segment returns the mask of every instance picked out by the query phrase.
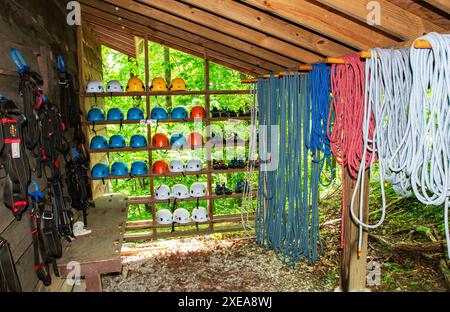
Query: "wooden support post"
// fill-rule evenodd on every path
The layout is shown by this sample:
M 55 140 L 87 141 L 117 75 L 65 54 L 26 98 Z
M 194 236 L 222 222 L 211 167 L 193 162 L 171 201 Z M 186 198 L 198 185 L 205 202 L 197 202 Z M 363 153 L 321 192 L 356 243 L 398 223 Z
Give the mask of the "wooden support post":
M 150 83 L 149 57 L 148 40 L 146 36 L 144 39 L 144 48 L 145 70 L 145 90 L 149 89 Z M 146 93 L 146 117 L 150 116 L 151 110 L 151 102 L 150 95 Z M 151 207 L 152 217 L 154 227 L 156 224 L 156 202 L 150 203 Z M 150 123 L 147 126 L 147 134 L 148 144 L 151 145 L 152 139 L 152 129 Z M 149 148 L 148 153 L 148 157 L 149 167 L 151 168 L 153 164 L 153 150 Z M 154 178 L 152 174 L 149 178 L 150 180 L 150 197 L 154 192 Z M 156 239 L 157 237 L 157 230 L 153 228 L 153 238 Z
M 353 220 L 350 213 L 351 202 L 354 186 L 356 181 L 351 177 L 347 169 L 345 169 L 345 175 L 342 182 L 344 201 L 343 229 L 344 233 L 344 248 L 342 252 L 340 282 L 341 290 L 346 292 L 357 291 L 364 291 L 366 287 L 367 265 L 367 250 L 368 234 L 366 230 L 363 231 L 363 242 L 360 256 L 358 256 L 358 226 Z M 365 183 L 363 191 L 364 206 L 363 213 L 363 219 L 365 223 L 368 221 L 369 185 L 370 180 L 369 175 L 369 171 L 366 171 L 365 178 Z M 358 211 L 360 200 L 360 188 L 355 200 L 355 211 Z
M 207 177 L 208 191 L 209 195 L 212 195 L 212 172 L 211 174 L 212 166 L 212 148 L 208 143 L 205 150 L 206 152 L 207 166 L 208 172 Z M 205 91 L 210 91 L 210 65 L 207 50 L 205 50 L 204 57 L 204 85 Z M 205 98 L 205 106 L 206 114 L 208 118 L 205 122 L 206 130 L 206 141 L 208 142 L 211 138 L 211 131 L 210 127 L 211 125 L 209 117 L 210 117 L 210 95 L 206 93 Z M 212 232 L 214 229 L 213 216 L 214 204 L 214 200 L 210 198 L 208 201 L 208 214 L 210 218 L 209 228 Z

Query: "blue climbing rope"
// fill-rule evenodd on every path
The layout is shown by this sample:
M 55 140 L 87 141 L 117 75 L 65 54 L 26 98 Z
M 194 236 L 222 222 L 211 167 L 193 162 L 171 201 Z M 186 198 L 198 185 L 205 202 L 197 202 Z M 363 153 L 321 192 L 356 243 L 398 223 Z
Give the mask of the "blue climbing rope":
M 260 190 L 258 197 L 256 228 L 258 243 L 262 246 L 273 250 L 282 263 L 293 266 L 298 260 L 306 258 L 313 264 L 318 258 L 319 230 L 318 194 L 319 174 L 319 162 L 316 158 L 311 167 L 308 150 L 311 145 L 311 128 L 313 123 L 310 102 L 308 98 L 308 75 L 301 75 L 296 71 L 293 75 L 284 76 L 278 79 L 272 75 L 269 79 L 259 79 L 257 91 L 259 118 L 259 124 L 263 127 L 260 131 L 260 156 L 266 155 L 270 151 L 271 158 L 263 159 L 260 168 L 259 180 Z M 275 152 L 278 156 L 277 167 L 270 170 L 263 164 L 270 164 L 275 158 Z M 272 133 L 276 130 L 271 126 L 278 126 L 278 133 Z M 320 145 L 314 141 L 315 146 Z M 326 149 L 322 144 L 320 148 Z

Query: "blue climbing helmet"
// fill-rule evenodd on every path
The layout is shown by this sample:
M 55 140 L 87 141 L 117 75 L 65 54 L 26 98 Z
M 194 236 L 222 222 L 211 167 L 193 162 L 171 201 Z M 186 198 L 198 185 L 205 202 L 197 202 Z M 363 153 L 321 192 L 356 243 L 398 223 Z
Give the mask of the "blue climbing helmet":
M 125 176 L 129 174 L 127 165 L 123 162 L 115 162 L 111 167 L 111 174 L 115 176 Z
M 131 167 L 131 174 L 134 175 L 143 175 L 148 173 L 148 167 L 146 163 L 142 161 L 137 161 L 133 163 Z
M 124 115 L 123 111 L 119 108 L 111 108 L 108 112 L 107 116 L 107 120 L 110 121 L 119 121 L 124 119 Z
M 129 109 L 127 113 L 127 119 L 130 120 L 140 120 L 144 119 L 144 113 L 142 109 L 138 107 L 134 107 L 130 109 Z
M 130 142 L 130 146 L 134 148 L 140 148 L 147 147 L 147 141 L 145 137 L 145 136 L 138 134 L 132 136 Z
M 91 108 L 88 113 L 87 120 L 90 122 L 104 121 L 105 119 L 105 115 L 103 110 L 99 108 Z
M 187 141 L 183 134 L 179 133 L 177 133 L 172 135 L 170 141 L 170 145 L 173 147 L 182 147 L 187 146 Z
M 127 145 L 126 144 L 124 137 L 121 135 L 114 135 L 110 138 L 109 143 L 109 147 L 112 148 L 123 148 Z
M 154 119 L 158 120 L 161 119 L 168 119 L 168 113 L 166 109 L 161 107 L 156 107 L 152 109 L 151 114 L 151 118 Z
M 173 119 L 187 119 L 188 117 L 188 112 L 186 108 L 187 107 L 181 106 L 177 106 L 172 110 L 171 117 Z
M 96 136 L 92 138 L 91 142 L 90 147 L 91 150 L 106 149 L 108 148 L 108 142 L 105 136 L 103 136 L 99 135 L 101 136 Z
M 92 178 L 99 179 L 103 179 L 108 177 L 109 175 L 109 166 L 103 163 L 97 163 L 92 169 L 91 174 Z

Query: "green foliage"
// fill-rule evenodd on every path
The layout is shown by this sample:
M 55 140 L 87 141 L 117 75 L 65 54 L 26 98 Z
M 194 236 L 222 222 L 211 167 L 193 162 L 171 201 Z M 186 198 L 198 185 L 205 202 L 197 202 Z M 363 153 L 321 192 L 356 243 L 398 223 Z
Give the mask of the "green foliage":
M 172 79 L 179 77 L 183 78 L 186 82 L 188 90 L 205 90 L 204 69 L 204 60 L 170 49 L 170 62 L 164 61 L 164 47 L 154 43 L 149 43 L 149 83 L 155 77 L 165 77 L 166 70 L 170 70 Z M 145 82 L 145 59 L 142 52 L 136 59 L 129 58 L 125 55 L 102 45 L 103 63 L 103 75 L 105 84 L 111 80 L 119 80 L 125 88 L 130 77 L 135 74 Z M 238 72 L 226 68 L 211 62 L 210 67 L 210 90 L 232 90 L 248 88 L 248 86 L 243 87 L 240 81 L 244 76 Z M 211 106 L 220 109 L 241 110 L 249 110 L 253 100 L 253 96 L 237 95 L 223 95 L 221 96 L 211 96 Z M 129 179 L 112 181 L 113 192 L 125 192 L 132 196 L 150 195 L 149 179 Z M 171 98 L 171 104 L 163 97 L 151 97 L 151 107 L 160 106 L 165 107 L 168 111 L 179 105 L 185 105 L 188 109 L 196 105 L 204 105 L 205 100 L 204 96 L 175 96 Z M 127 110 L 134 106 L 138 106 L 145 110 L 145 98 L 119 97 L 105 98 L 105 112 L 114 107 L 120 107 L 126 115 Z M 172 133 L 182 133 L 187 137 L 191 131 L 201 131 L 205 136 L 205 129 L 204 125 L 181 123 L 174 124 L 163 124 L 158 126 L 158 132 L 165 133 L 169 138 Z M 189 150 L 177 151 L 159 151 L 153 153 L 153 160 L 163 159 L 168 162 L 175 158 L 180 158 L 185 161 L 193 157 L 199 157 L 205 160 L 204 149 L 193 151 Z M 131 136 L 138 133 L 147 136 L 147 126 L 143 125 L 107 125 L 108 136 L 120 133 L 128 143 Z M 224 137 L 236 132 L 242 139 L 248 139 L 247 122 L 233 123 L 218 122 L 211 126 L 218 131 L 224 131 Z M 115 152 L 110 154 L 110 164 L 121 160 L 130 166 L 135 160 L 149 161 L 147 152 Z M 206 182 L 206 176 L 188 176 L 186 177 L 170 177 L 163 179 L 155 178 L 155 187 L 162 183 L 172 186 L 177 183 L 182 183 L 188 186 L 197 181 Z M 240 199 L 228 199 L 215 202 L 215 214 L 239 213 Z M 140 220 L 151 219 L 151 211 L 147 205 L 131 205 L 129 211 L 129 220 Z M 229 188 L 234 188 L 238 179 L 243 179 L 245 174 L 232 174 L 230 175 L 215 175 L 214 182 L 226 183 Z M 242 148 L 229 149 L 222 155 L 220 151 L 213 151 L 213 155 L 219 158 L 223 156 L 229 159 L 246 153 L 246 149 Z M 196 201 L 184 202 L 178 205 L 191 211 L 196 205 Z M 167 208 L 167 204 L 158 204 L 157 209 Z M 201 206 L 207 207 L 207 201 L 199 201 Z M 153 135 L 156 131 L 156 127 L 152 127 Z M 142 45 L 139 50 L 144 51 Z

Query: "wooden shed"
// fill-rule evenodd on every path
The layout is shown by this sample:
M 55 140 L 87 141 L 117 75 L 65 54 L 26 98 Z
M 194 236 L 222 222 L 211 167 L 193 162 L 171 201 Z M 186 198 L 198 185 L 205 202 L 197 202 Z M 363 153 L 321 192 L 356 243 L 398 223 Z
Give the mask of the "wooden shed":
M 214 209 L 216 201 L 242 198 L 242 192 L 215 193 L 215 175 L 248 174 L 249 166 L 218 168 L 211 157 L 214 146 L 206 143 L 214 137 L 209 127 L 216 122 L 243 122 L 257 124 L 252 114 L 213 115 L 211 101 L 212 96 L 255 96 L 263 79 L 270 80 L 286 76 L 305 76 L 318 64 L 347 64 L 346 56 L 357 54 L 362 61 L 372 58 L 370 50 L 376 48 L 397 50 L 415 48 L 431 49 L 431 42 L 417 39 L 429 33 L 450 34 L 450 2 L 445 0 L 238 0 L 90 0 L 68 1 L 8 0 L 0 15 L 0 50 L 2 57 L 0 72 L 0 95 L 12 100 L 24 111 L 24 91 L 17 92 L 23 73 L 19 75 L 10 53 L 12 48 L 17 49 L 31 69 L 39 73 L 43 80 L 36 92 L 69 114 L 74 113 L 66 108 L 69 102 L 61 99 L 61 86 L 67 78 L 64 73 L 71 73 L 75 102 L 79 103 L 82 115 L 78 126 L 71 124 L 65 135 L 69 148 L 81 143 L 90 159 L 88 176 L 92 192 L 92 201 L 97 207 L 89 210 L 89 228 L 92 233 L 71 242 L 62 241 L 63 255 L 57 262 L 61 276 L 70 277 L 73 261 L 78 262 L 85 284 L 77 287 L 93 291 L 101 290 L 101 275 L 121 271 L 121 247 L 123 242 L 156 240 L 177 237 L 241 231 L 258 217 L 255 211 L 246 211 L 246 221 L 241 213 L 219 214 Z M 152 109 L 160 106 L 156 98 L 198 96 L 204 99 L 204 115 L 201 122 L 206 129 L 201 147 L 207 159 L 202 170 L 157 173 L 153 166 L 162 152 L 173 150 L 171 146 L 155 146 L 152 142 L 159 126 L 196 122 L 192 115 L 181 119 L 170 116 L 162 120 L 151 116 Z M 205 178 L 206 193 L 200 197 L 179 198 L 179 202 L 204 201 L 209 219 L 200 226 L 192 220 L 174 232 L 176 222 L 164 225 L 156 221 L 157 211 L 168 199 L 156 197 L 161 178 L 183 178 L 187 176 Z M 96 177 L 91 172 L 93 165 L 107 162 L 110 154 L 118 151 L 111 147 L 95 149 L 90 144 L 92 138 L 107 134 L 110 125 L 117 127 L 139 126 L 146 131 L 147 146 L 122 148 L 121 153 L 145 153 L 148 172 L 125 176 L 112 173 L 107 177 Z M 203 77 L 204 84 L 201 90 L 184 89 L 180 91 L 152 89 L 152 79 L 158 75 L 151 72 L 149 43 L 154 43 L 204 60 Z M 44 287 L 33 272 L 34 250 L 28 220 L 17 221 L 4 204 L 4 195 L 0 211 L 0 234 L 9 244 L 22 291 L 78 290 L 65 284 L 63 280 L 54 277 L 52 286 Z M 360 291 L 367 287 L 367 228 L 362 235 L 348 210 L 343 216 L 343 248 L 340 260 L 340 289 L 344 291 Z M 123 92 L 102 90 L 95 92 L 89 91 L 89 82 L 103 81 L 102 46 L 115 50 L 130 59 L 143 58 L 143 90 Z M 90 120 L 88 114 L 92 108 L 106 109 L 105 101 L 112 99 L 139 99 L 145 115 L 138 119 Z M 222 90 L 210 86 L 210 64 L 216 64 L 241 73 L 241 88 Z M 110 194 L 112 182 L 129 179 L 148 179 L 148 194 L 136 196 Z M 356 179 L 343 171 L 342 181 L 343 207 L 349 209 Z M 267 180 L 258 180 L 256 188 L 243 193 L 253 201 L 267 202 Z M 369 186 L 367 174 L 364 189 L 356 192 L 356 205 L 363 205 L 361 220 L 368 220 Z M 127 220 L 128 205 L 146 205 L 152 218 L 148 220 Z M 64 57 L 66 72 L 58 71 L 58 55 Z M 38 183 L 44 191 L 51 183 L 40 175 Z M 66 188 L 66 166 L 61 171 L 62 188 Z M 434 241 L 433 250 L 443 251 L 443 242 Z M 36 175 L 40 163 L 36 160 L 31 166 L 32 175 Z M 252 147 L 252 141 L 236 143 L 246 148 Z M 84 140 L 77 138 L 79 128 L 84 133 Z M 29 159 L 39 157 L 29 151 Z M 83 219 L 79 211 L 74 218 Z M 363 241 L 358 248 L 358 238 Z

